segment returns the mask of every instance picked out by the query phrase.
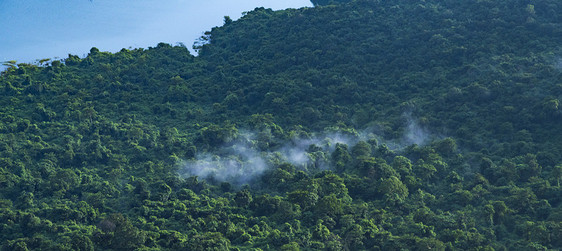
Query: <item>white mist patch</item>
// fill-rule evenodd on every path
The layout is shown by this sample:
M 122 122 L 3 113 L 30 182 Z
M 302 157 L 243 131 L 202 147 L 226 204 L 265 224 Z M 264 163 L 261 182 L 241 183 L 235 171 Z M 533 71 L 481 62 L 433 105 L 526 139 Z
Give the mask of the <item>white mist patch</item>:
M 342 133 L 332 133 L 328 134 L 324 134 L 308 139 L 302 139 L 296 138 L 289 144 L 284 145 L 279 151 L 285 158 L 287 162 L 292 164 L 298 167 L 307 165 L 318 160 L 318 156 L 312 156 L 313 152 L 315 152 L 315 148 L 320 151 L 330 154 L 334 151 L 337 143 L 352 145 L 356 144 L 359 140 L 357 137 L 353 137 L 341 134 Z M 328 166 L 320 166 L 321 169 L 328 169 Z
M 261 176 L 268 166 L 263 155 L 252 146 L 250 138 L 254 135 L 246 134 L 242 134 L 242 139 L 233 146 L 221 148 L 218 154 L 198 154 L 195 159 L 182 162 L 179 172 L 181 177 L 197 176 L 209 180 L 214 180 L 222 182 L 229 182 L 238 185 L 245 184 L 252 181 L 256 177 Z
M 296 166 L 300 166 L 306 164 L 310 161 L 310 157 L 304 149 L 292 148 L 288 148 L 290 149 L 285 149 L 280 151 L 284 157 L 287 161 L 288 162 Z
M 186 177 L 195 176 L 212 181 L 227 182 L 237 185 L 241 185 L 249 183 L 259 177 L 276 163 L 283 162 L 289 163 L 302 170 L 308 170 L 312 168 L 323 170 L 329 169 L 329 157 L 334 150 L 337 143 L 343 143 L 351 146 L 358 142 L 360 138 L 338 133 L 323 134 L 306 139 L 296 138 L 271 151 L 259 151 L 257 145 L 256 134 L 249 132 L 241 132 L 232 145 L 221 147 L 212 153 L 198 154 L 194 160 L 181 161 L 178 173 L 182 177 Z M 273 161 L 275 159 L 280 161 Z
M 557 57 L 554 61 L 554 68 L 560 71 L 562 71 L 562 57 Z
M 418 145 L 424 145 L 430 142 L 430 134 L 428 130 L 419 125 L 418 121 L 412 117 L 411 113 L 406 113 L 403 115 L 406 120 L 407 125 L 403 140 L 407 145 L 417 144 Z
M 381 140 L 377 136 L 368 130 L 359 133 L 355 132 L 342 132 L 331 129 L 328 133 L 313 134 L 310 138 L 294 138 L 283 143 L 277 142 L 277 147 L 260 152 L 258 138 L 256 133 L 241 131 L 236 139 L 223 147 L 216 149 L 211 153 L 197 154 L 195 159 L 182 161 L 178 173 L 182 178 L 196 176 L 211 181 L 228 182 L 234 185 L 241 185 L 250 183 L 261 176 L 269 169 L 283 163 L 289 163 L 301 170 L 308 171 L 330 170 L 331 155 L 334 151 L 338 143 L 347 145 L 350 150 L 360 141 Z M 400 142 L 381 142 L 391 149 L 398 150 L 412 144 L 424 145 L 430 142 L 432 135 L 415 120 L 410 113 L 405 113 L 404 117 L 406 121 L 406 130 Z

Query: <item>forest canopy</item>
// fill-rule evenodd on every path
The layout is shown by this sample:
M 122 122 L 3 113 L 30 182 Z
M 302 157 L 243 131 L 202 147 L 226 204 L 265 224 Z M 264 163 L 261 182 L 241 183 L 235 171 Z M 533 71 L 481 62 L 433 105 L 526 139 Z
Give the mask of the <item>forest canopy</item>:
M 0 76 L 0 230 L 2 250 L 412 250 L 556 250 L 562 248 L 562 130 L 560 101 L 562 97 L 562 3 L 554 0 L 459 1 L 417 0 L 312 1 L 316 7 L 275 11 L 260 7 L 205 33 L 204 42 L 196 45 L 197 57 L 184 47 L 161 43 L 149 49 L 125 49 L 113 54 L 93 47 L 85 58 L 71 55 L 62 60 L 46 60 L 36 64 L 10 62 Z

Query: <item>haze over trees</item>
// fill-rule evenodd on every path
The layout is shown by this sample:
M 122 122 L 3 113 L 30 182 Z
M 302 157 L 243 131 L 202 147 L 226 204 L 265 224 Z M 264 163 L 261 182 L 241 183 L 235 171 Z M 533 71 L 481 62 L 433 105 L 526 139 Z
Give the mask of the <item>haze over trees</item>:
M 155 48 L 126 50 L 112 54 L 93 48 L 85 59 L 72 55 L 62 61 L 45 61 L 40 65 L 12 63 L 0 76 L 0 234 L 3 250 L 183 250 L 403 250 L 556 250 L 562 248 L 562 134 L 560 100 L 562 96 L 561 72 L 562 4 L 555 0 L 525 1 L 401 1 L 356 0 L 352 1 L 313 1 L 315 7 L 277 11 L 257 8 L 236 21 L 225 18 L 225 24 L 206 33 L 207 43 L 196 45 L 199 56 L 192 56 L 185 47 L 160 43 Z

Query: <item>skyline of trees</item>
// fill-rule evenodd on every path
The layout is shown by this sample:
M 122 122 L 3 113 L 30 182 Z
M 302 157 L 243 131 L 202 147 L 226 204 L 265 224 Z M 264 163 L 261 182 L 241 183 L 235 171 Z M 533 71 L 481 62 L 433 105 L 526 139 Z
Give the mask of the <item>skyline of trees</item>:
M 241 250 L 250 249 L 273 250 L 428 250 L 555 250 L 562 247 L 562 169 L 559 101 L 562 97 L 559 43 L 562 33 L 559 11 L 562 5 L 555 0 L 545 0 L 532 3 L 514 0 L 500 2 L 474 1 L 381 1 L 361 0 L 333 4 L 315 3 L 316 7 L 275 11 L 259 8 L 208 32 L 209 43 L 202 45 L 196 57 L 184 47 L 161 43 L 150 49 L 125 49 L 112 54 L 93 47 L 84 59 L 70 54 L 65 60 L 12 66 L 0 75 L 0 234 L 2 250 L 136 250 Z M 256 174 L 252 179 L 222 179 L 215 173 L 226 170 Z M 213 166 L 209 175 L 194 175 L 182 169 L 188 164 Z M 247 172 L 252 167 L 264 167 L 261 172 Z

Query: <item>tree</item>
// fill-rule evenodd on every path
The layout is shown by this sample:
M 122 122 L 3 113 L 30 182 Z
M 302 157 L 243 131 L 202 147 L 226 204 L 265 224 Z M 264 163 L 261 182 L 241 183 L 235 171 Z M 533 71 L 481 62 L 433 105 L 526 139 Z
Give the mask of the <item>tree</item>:
M 562 178 L 562 164 L 559 164 L 555 166 L 552 171 L 552 177 L 555 179 L 557 187 L 559 188 L 560 186 L 560 182 Z
M 235 196 L 234 200 L 237 206 L 244 208 L 248 206 L 252 201 L 252 197 L 250 193 L 247 189 L 244 189 L 244 190 L 237 192 Z
M 222 144 L 229 142 L 235 138 L 238 134 L 238 130 L 232 125 L 224 127 L 219 126 L 214 124 L 209 126 L 202 129 L 201 130 L 200 136 L 199 140 L 207 144 L 212 147 L 220 146 Z
M 198 234 L 189 239 L 187 246 L 189 250 L 208 250 L 225 251 L 230 250 L 231 243 L 228 239 L 224 238 L 222 234 L 218 232 L 207 232 L 202 234 Z
M 232 23 L 234 21 L 228 16 L 224 16 L 224 25 L 228 25 Z
M 169 185 L 162 181 L 157 184 L 156 194 L 155 192 L 156 199 L 154 200 L 158 200 L 164 202 L 168 201 L 169 198 L 172 193 L 172 189 Z
M 497 223 L 496 224 L 503 220 L 503 219 L 507 213 L 508 213 L 511 211 L 506 205 L 504 201 L 494 201 L 492 202 L 493 210 L 493 214 L 494 212 L 493 218 L 493 222 Z
M 495 213 L 494 206 L 490 204 L 484 206 L 483 211 L 490 225 L 493 225 L 494 223 L 494 215 Z
M 369 178 L 373 180 L 378 180 L 382 178 L 387 178 L 393 176 L 400 176 L 392 167 L 387 164 L 385 160 L 381 158 L 376 158 L 370 157 L 368 158 L 363 158 L 357 161 L 356 168 L 361 171 L 362 174 Z
M 50 178 L 50 185 L 53 192 L 57 192 L 58 191 L 62 193 L 67 192 L 68 190 L 76 188 L 79 184 L 80 180 L 78 176 L 73 170 L 67 169 L 60 169 L 57 173 L 53 173 L 53 174 Z
M 415 168 L 414 169 L 415 173 L 423 179 L 428 180 L 434 178 L 436 173 L 437 173 L 437 170 L 433 164 L 427 163 L 420 159 L 416 164 Z
M 320 199 L 315 207 L 315 212 L 320 215 L 328 215 L 332 217 L 334 217 L 343 213 L 343 206 L 344 204 L 341 199 L 336 198 L 335 194 L 330 194 L 330 195 L 323 197 Z
M 93 251 L 95 246 L 90 238 L 81 233 L 74 233 L 71 239 L 72 248 L 73 250 L 84 251 Z
M 532 154 L 528 154 L 524 156 L 524 162 L 523 164 L 518 166 L 518 168 L 520 172 L 520 178 L 526 181 L 530 179 L 532 177 L 539 175 L 542 169 L 542 168 L 538 163 L 536 157 L 536 155 Z
M 355 146 L 353 146 L 351 151 L 352 153 L 352 155 L 355 159 L 369 157 L 371 154 L 371 147 L 367 142 L 363 141 L 359 141 Z
M 396 156 L 393 161 L 392 166 L 395 171 L 399 173 L 403 176 L 405 176 L 412 173 L 412 166 L 411 161 L 407 158 L 403 156 Z
M 293 203 L 298 205 L 304 210 L 306 210 L 317 204 L 318 199 L 318 195 L 316 192 L 312 191 L 297 190 L 287 194 L 287 196 L 288 200 Z
M 435 147 L 434 148 L 438 153 L 444 156 L 450 156 L 457 151 L 457 146 L 456 141 L 452 138 L 448 137 L 436 143 Z
M 313 235 L 313 237 L 322 241 L 328 240 L 328 239 L 330 236 L 330 231 L 326 226 L 322 224 L 324 222 L 321 220 L 320 219 L 314 228 Z
M 111 247 L 117 249 L 125 250 L 126 249 L 133 249 L 141 247 L 144 244 L 146 236 L 144 232 L 133 226 L 131 222 L 126 217 L 121 214 L 113 214 L 106 219 L 107 224 L 113 224 L 115 227 L 108 228 L 108 231 L 114 233 L 111 242 Z
M 280 250 L 287 251 L 296 251 L 300 250 L 299 248 L 299 244 L 296 242 L 291 242 L 287 244 L 286 244 L 282 246 L 281 246 Z
M 348 198 L 348 190 L 344 182 L 344 179 L 337 175 L 329 171 L 322 173 L 324 175 L 315 179 L 318 183 L 319 187 L 319 196 L 324 196 L 334 194 L 339 198 Z
M 385 197 L 386 200 L 393 202 L 403 202 L 408 195 L 408 189 L 395 175 L 390 177 L 383 180 L 378 187 L 378 192 Z
M 332 158 L 332 162 L 338 172 L 343 172 L 348 164 L 351 160 L 351 155 L 349 154 L 347 145 L 345 144 L 340 143 L 336 143 L 335 149 L 331 156 Z

